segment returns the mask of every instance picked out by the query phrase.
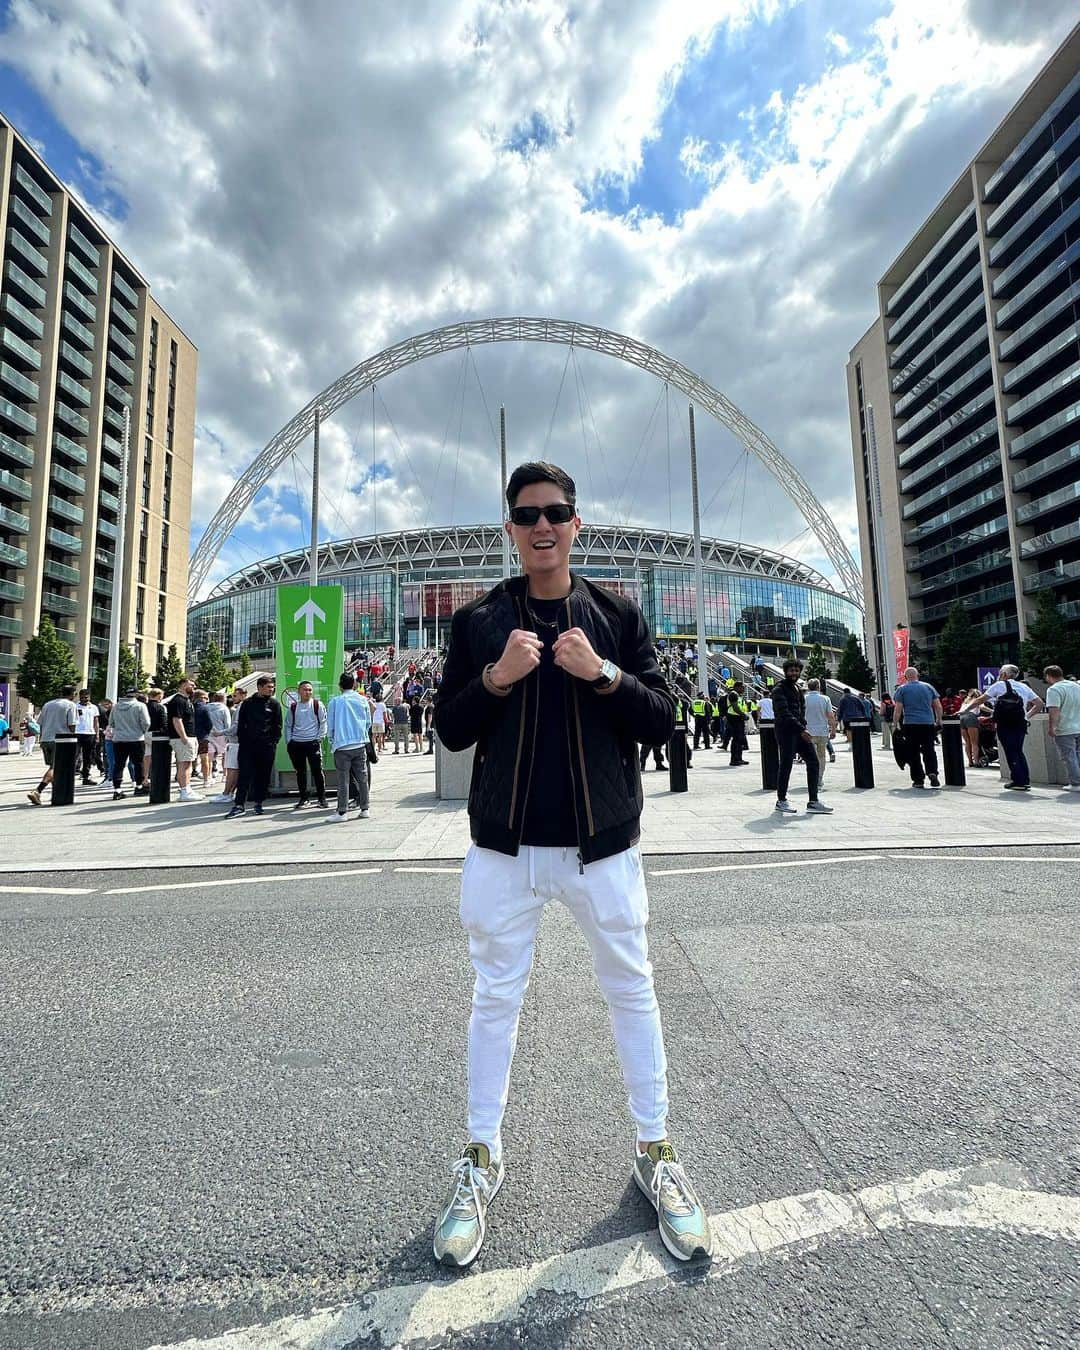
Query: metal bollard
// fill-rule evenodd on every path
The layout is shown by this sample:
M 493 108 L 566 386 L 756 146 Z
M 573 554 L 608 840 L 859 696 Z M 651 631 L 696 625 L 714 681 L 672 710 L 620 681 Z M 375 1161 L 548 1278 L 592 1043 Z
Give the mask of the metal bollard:
M 965 757 L 962 732 L 958 718 L 947 718 L 942 720 L 941 733 L 941 743 L 945 785 L 962 787 L 966 785 Z
M 671 792 L 682 793 L 688 791 L 688 776 L 687 771 L 688 755 L 687 732 L 686 724 L 677 722 L 671 739 L 668 744 L 669 788 Z
M 857 788 L 870 789 L 875 787 L 875 782 L 872 755 L 870 721 L 866 720 L 851 720 L 846 724 L 852 730 L 852 754 L 854 773 L 854 783 Z
M 759 724 L 761 763 L 761 779 L 763 791 L 776 790 L 779 764 L 778 746 L 775 734 L 775 724 L 773 720 L 763 718 Z
M 53 772 L 50 801 L 51 806 L 65 806 L 73 804 L 75 797 L 76 764 L 78 749 L 77 738 L 73 735 L 58 734 L 54 742 L 52 768 Z
M 150 804 L 158 804 L 169 803 L 171 796 L 172 768 L 172 750 L 169 736 L 155 735 L 151 739 L 151 759 L 149 793 L 148 799 Z

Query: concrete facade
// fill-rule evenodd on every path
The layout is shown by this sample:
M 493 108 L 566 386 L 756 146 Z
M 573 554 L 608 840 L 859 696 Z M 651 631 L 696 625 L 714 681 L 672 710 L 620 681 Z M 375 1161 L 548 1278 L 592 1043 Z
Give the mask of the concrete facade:
M 996 661 L 1015 658 L 1041 590 L 1051 587 L 1066 617 L 1080 621 L 1080 121 L 1080 32 L 1077 27 L 1053 57 L 877 284 L 877 319 L 850 352 L 847 379 L 867 615 L 867 638 L 879 668 L 891 673 L 890 631 L 903 622 L 924 652 L 930 653 L 953 605 L 960 601 L 987 638 Z
M 148 672 L 171 642 L 184 648 L 197 354 L 194 346 L 151 296 L 148 282 L 100 229 L 92 213 L 60 182 L 14 128 L 0 116 L 0 466 L 0 680 L 12 680 L 26 645 L 46 614 L 72 647 L 76 668 L 84 678 L 106 663 L 110 628 L 119 622 L 121 641 L 135 648 Z M 117 560 L 124 409 L 131 415 L 121 612 L 113 612 L 113 575 Z

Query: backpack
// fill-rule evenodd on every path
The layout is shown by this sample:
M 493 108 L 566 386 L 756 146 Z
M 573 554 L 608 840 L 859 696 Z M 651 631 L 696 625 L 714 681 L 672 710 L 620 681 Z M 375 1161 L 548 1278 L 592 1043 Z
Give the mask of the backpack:
M 28 735 L 37 737 L 40 733 L 40 725 L 36 719 L 27 718 L 26 729 Z
M 998 697 L 993 706 L 994 719 L 999 730 L 1018 730 L 1025 725 L 1025 707 L 1024 700 L 1012 687 L 1010 681 L 1005 680 L 1006 692 Z
M 290 728 L 295 729 L 295 714 L 296 702 L 290 703 L 289 713 L 290 721 Z M 312 702 L 315 715 L 318 723 L 320 712 L 320 704 L 318 698 L 313 698 Z

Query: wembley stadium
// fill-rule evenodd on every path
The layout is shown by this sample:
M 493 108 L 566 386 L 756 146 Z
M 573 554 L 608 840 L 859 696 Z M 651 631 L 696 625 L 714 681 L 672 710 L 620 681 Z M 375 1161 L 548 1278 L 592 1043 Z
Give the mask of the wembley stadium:
M 494 525 L 421 529 L 324 543 L 318 549 L 319 584 L 342 586 L 346 649 L 393 644 L 399 649 L 440 647 L 455 609 L 489 590 L 504 574 L 502 529 Z M 861 634 L 862 613 L 813 568 L 780 553 L 746 544 L 703 538 L 706 633 L 709 643 L 779 657 L 794 647 L 805 657 L 815 642 L 834 658 L 850 633 Z M 634 598 L 642 607 L 655 637 L 696 639 L 694 550 L 693 535 L 631 527 L 583 526 L 571 557 L 571 568 L 596 583 Z M 274 652 L 276 587 L 306 582 L 310 573 L 309 550 L 300 548 L 242 568 L 218 583 L 207 598 L 188 608 L 186 660 L 197 663 L 212 638 L 227 659 L 247 655 L 265 665 Z

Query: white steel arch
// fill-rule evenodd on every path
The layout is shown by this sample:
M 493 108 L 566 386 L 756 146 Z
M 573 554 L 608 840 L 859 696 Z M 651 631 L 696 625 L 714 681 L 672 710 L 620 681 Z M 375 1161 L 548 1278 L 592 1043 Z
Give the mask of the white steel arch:
M 634 338 L 595 326 L 551 318 L 510 317 L 468 321 L 441 327 L 396 343 L 360 363 L 314 397 L 269 442 L 234 485 L 205 530 L 189 563 L 189 604 L 196 598 L 218 553 L 258 491 L 280 465 L 312 433 L 317 406 L 323 419 L 377 382 L 420 360 L 467 346 L 510 341 L 547 342 L 597 352 L 634 365 L 679 389 L 697 406 L 710 413 L 765 465 L 792 499 L 823 546 L 840 579 L 844 593 L 861 611 L 864 606 L 861 573 L 826 511 L 802 477 L 771 439 L 720 391 L 678 361 Z

